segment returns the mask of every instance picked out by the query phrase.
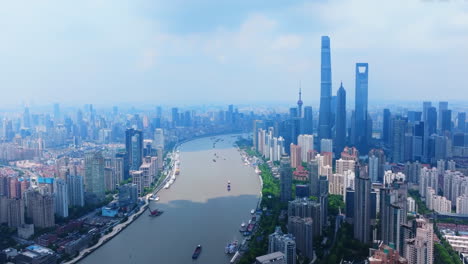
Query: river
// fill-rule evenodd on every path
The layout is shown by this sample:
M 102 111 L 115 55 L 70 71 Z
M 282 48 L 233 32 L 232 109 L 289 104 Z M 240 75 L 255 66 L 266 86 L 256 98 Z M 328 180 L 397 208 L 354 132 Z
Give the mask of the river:
M 162 189 L 159 193 L 160 201 L 151 203 L 150 207 L 165 210 L 162 215 L 156 218 L 148 217 L 147 211 L 134 222 L 114 238 L 82 260 L 82 264 L 107 263 L 119 264 L 140 263 L 180 264 L 192 263 L 191 257 L 196 245 L 201 244 L 203 248 L 199 258 L 193 262 L 209 264 L 213 263 L 218 264 L 228 263 L 232 256 L 225 255 L 224 250 L 227 242 L 237 239 L 241 242 L 242 237 L 239 231 L 240 224 L 250 219 L 250 210 L 256 207 L 259 197 L 261 187 L 259 178 L 250 166 L 245 166 L 237 149 L 232 146 L 238 137 L 231 135 L 220 136 L 198 139 L 184 143 L 180 147 L 180 174 L 173 185 L 168 189 Z M 231 191 L 227 191 L 227 181 L 231 181 Z

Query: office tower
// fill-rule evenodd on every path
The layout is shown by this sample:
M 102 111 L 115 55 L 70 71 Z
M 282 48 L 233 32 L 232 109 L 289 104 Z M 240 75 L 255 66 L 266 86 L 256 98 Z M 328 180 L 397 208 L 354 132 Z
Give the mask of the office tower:
M 31 121 L 30 112 L 28 107 L 25 107 L 23 115 L 23 127 L 26 128 L 31 128 Z
M 355 141 L 357 148 L 361 151 L 367 152 L 368 138 L 368 119 L 368 63 L 356 63 L 356 80 L 355 88 L 356 86 L 355 99 Z
M 318 160 L 316 159 L 312 159 L 308 164 L 309 177 L 310 195 L 318 198 L 319 194 L 319 167 Z
M 425 121 L 429 120 L 428 119 L 428 110 L 431 106 L 432 108 L 432 103 L 427 101 L 425 101 L 424 100 L 423 105 L 422 120 Z
M 85 154 L 85 187 L 86 193 L 90 198 L 89 202 L 94 203 L 98 203 L 104 200 L 105 196 L 105 190 L 104 167 L 105 169 L 104 158 L 101 152 L 91 152 Z
M 438 120 L 437 124 L 437 128 L 439 131 L 442 130 L 442 116 L 444 111 L 447 110 L 448 110 L 448 102 L 445 102 L 441 101 L 440 103 L 439 101 L 438 116 L 437 120 Z
M 434 259 L 433 250 L 434 252 L 434 241 L 433 224 L 427 220 L 421 217 L 417 219 L 413 220 L 415 229 L 416 229 L 414 237 L 409 239 L 406 239 L 405 244 L 405 252 L 404 256 L 408 261 L 408 263 L 415 264 L 432 264 Z
M 401 117 L 402 116 L 398 116 L 392 119 L 392 144 L 393 162 L 397 163 L 402 162 L 404 161 L 405 143 L 405 136 L 407 128 L 407 120 Z
M 303 218 L 295 216 L 288 216 L 288 230 L 295 238 L 296 246 L 298 250 L 302 255 L 312 259 L 314 254 L 313 251 L 313 219 L 311 218 Z
M 54 122 L 59 123 L 61 121 L 60 110 L 60 105 L 57 103 L 55 103 L 53 107 L 54 109 Z
M 302 162 L 307 162 L 308 153 L 313 151 L 314 149 L 314 136 L 312 135 L 299 135 L 298 140 L 298 144 L 301 149 Z
M 437 129 L 437 119 L 438 121 L 437 115 L 437 111 L 435 107 L 429 107 L 427 111 L 427 118 L 428 132 L 428 136 L 432 135 L 432 134 L 436 133 Z
M 283 234 L 280 227 L 276 227 L 275 232 L 269 235 L 268 239 L 269 243 L 268 248 L 268 253 L 280 252 L 284 254 L 286 262 L 284 264 L 296 264 L 296 244 L 294 236 L 290 234 Z
M 459 112 L 457 115 L 457 128 L 459 132 L 466 132 L 466 113 L 464 112 Z
M 408 158 L 408 160 L 416 160 L 421 161 L 423 160 L 424 146 L 425 122 L 419 122 L 419 121 L 413 124 L 413 134 L 409 137 L 411 137 L 409 144 L 409 148 L 411 149 L 411 152 L 406 154 L 408 155 L 411 154 L 411 157 Z
M 379 158 L 374 155 L 370 156 L 369 157 L 369 176 L 372 182 L 374 183 L 379 181 L 378 178 Z
M 329 182 L 327 177 L 325 176 L 320 176 L 319 179 L 319 197 L 321 216 L 321 222 L 323 226 L 327 226 L 328 224 L 328 197 L 329 189 L 328 191 L 329 186 Z
M 371 149 L 369 152 L 369 157 L 373 156 L 377 158 L 378 159 L 377 164 L 378 165 L 377 172 L 377 181 L 379 182 L 383 182 L 383 178 L 384 174 L 385 171 L 384 166 L 386 162 L 386 157 L 384 151 L 381 149 Z M 371 177 L 370 177 L 371 179 L 373 178 Z
M 127 129 L 125 133 L 126 139 L 125 144 L 126 142 L 126 151 L 128 159 L 129 165 L 129 170 L 138 170 L 142 162 L 143 156 L 143 135 L 142 131 L 136 130 L 132 128 L 131 129 Z
M 66 179 L 67 183 L 68 191 L 68 197 L 69 205 L 74 206 L 80 206 L 78 207 L 84 206 L 84 192 L 83 177 L 79 175 L 67 175 Z
M 292 172 L 291 168 L 290 159 L 288 156 L 283 156 L 281 157 L 280 166 L 280 199 L 282 202 L 286 202 L 292 199 Z
M 55 214 L 59 216 L 64 218 L 68 217 L 68 209 L 69 205 L 68 194 L 68 188 L 67 184 L 65 180 L 59 178 L 55 178 L 54 181 L 53 185 L 55 202 Z
M 42 228 L 46 228 L 55 226 L 54 209 L 55 209 L 54 202 L 54 196 L 48 193 L 41 194 L 39 191 L 33 191 L 28 194 L 28 209 L 31 213 L 32 221 L 35 227 Z
M 331 153 L 333 150 L 333 140 L 331 139 L 321 139 L 320 142 L 320 149 L 321 153 Z
M 290 117 L 291 119 L 295 118 L 299 118 L 298 111 L 299 110 L 295 107 L 293 107 L 289 109 Z
M 354 238 L 358 240 L 363 243 L 367 243 L 370 242 L 371 229 L 370 224 L 371 203 L 370 199 L 371 185 L 366 166 L 362 166 L 357 165 L 356 168 L 355 186 L 354 201 Z
M 293 168 L 297 168 L 300 166 L 301 166 L 302 161 L 301 154 L 301 147 L 297 145 L 291 144 L 290 148 L 291 154 L 291 167 Z
M 286 153 L 290 154 L 290 144 L 292 143 L 297 144 L 297 140 L 300 133 L 300 119 L 296 118 L 287 120 L 281 122 L 279 129 L 279 136 L 283 137 L 284 138 L 285 148 Z
M 330 44 L 330 38 L 327 36 L 322 36 L 321 51 L 321 88 L 319 118 L 318 131 L 318 135 L 319 139 L 327 138 L 331 138 L 331 101 L 332 93 L 331 95 L 332 87 L 331 65 Z
M 15 228 L 19 227 L 25 223 L 25 215 L 24 200 L 19 198 L 10 198 L 12 199 L 7 199 L 7 222 L 9 227 L 15 227 Z
M 335 149 L 336 157 L 342 151 L 346 144 L 346 92 L 341 82 L 340 87 L 337 92 L 336 107 L 336 113 L 335 132 L 335 136 L 334 140 L 335 144 Z
M 164 149 L 165 144 L 164 139 L 164 133 L 163 129 L 159 128 L 156 128 L 154 132 L 154 139 L 153 148 L 155 149 L 160 148 Z
M 408 121 L 412 123 L 418 122 L 423 120 L 421 120 L 422 114 L 422 112 L 414 111 L 408 111 L 407 113 Z
M 442 113 L 439 113 L 439 116 L 441 116 L 441 120 L 440 121 L 441 127 L 440 129 L 442 133 L 447 132 L 451 132 L 451 124 L 452 126 L 451 119 L 452 111 L 450 110 L 443 110 Z
M 384 142 L 384 143 L 389 144 L 391 140 L 391 113 L 389 109 L 384 109 L 383 114 L 383 121 L 382 138 Z
M 313 133 L 313 114 L 312 107 L 310 106 L 305 106 L 304 108 L 303 127 L 303 133 L 306 134 L 312 135 Z
M 178 126 L 180 122 L 179 121 L 179 117 L 178 108 L 175 108 L 175 107 L 171 109 L 172 125 L 172 127 L 174 127 Z

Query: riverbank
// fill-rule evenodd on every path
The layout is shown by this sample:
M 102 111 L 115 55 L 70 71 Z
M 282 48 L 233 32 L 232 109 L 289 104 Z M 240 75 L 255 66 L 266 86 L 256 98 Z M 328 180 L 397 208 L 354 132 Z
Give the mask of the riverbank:
M 77 256 L 64 264 L 73 264 L 78 262 L 94 251 L 98 249 L 117 235 L 132 223 L 148 209 L 150 200 L 149 199 L 152 195 L 156 195 L 169 180 L 171 175 L 175 175 L 175 171 L 177 168 L 176 162 L 177 162 L 176 154 L 179 144 L 176 144 L 170 153 L 171 159 L 169 167 L 169 171 L 163 180 L 159 180 L 154 189 L 154 190 L 140 198 L 144 201 L 144 204 L 140 206 L 140 210 L 127 219 L 124 223 L 121 223 L 113 227 L 111 232 L 99 238 L 98 242 L 92 246 L 85 249 L 81 250 Z
M 241 241 L 245 238 L 239 231 L 239 225 L 252 217 L 250 211 L 257 206 L 259 200 L 260 182 L 252 167 L 243 163 L 239 152 L 232 146 L 238 135 L 207 137 L 184 143 L 179 147 L 180 165 L 180 174 L 174 184 L 168 189 L 163 189 L 157 194 L 160 198 L 157 203 L 149 203 L 152 210 L 154 206 L 165 212 L 161 217 L 153 218 L 144 216 L 135 221 L 122 232 L 100 248 L 78 263 L 87 264 L 106 262 L 117 264 L 140 263 L 186 263 L 191 260 L 191 256 L 196 245 L 201 244 L 203 249 L 198 261 L 202 263 L 229 263 L 231 256 L 225 254 L 225 247 L 228 242 L 235 240 Z M 226 183 L 231 181 L 231 190 L 226 190 Z M 173 253 L 176 247 L 178 254 Z
M 285 209 L 286 207 L 285 203 L 281 203 L 279 197 L 279 180 L 275 178 L 272 174 L 270 166 L 262 160 L 258 159 L 258 168 L 260 172 L 259 176 L 261 184 L 261 194 L 258 208 L 265 209 L 263 213 L 255 233 L 252 236 L 248 245 L 248 248 L 235 263 L 242 264 L 250 264 L 254 262 L 256 257 L 267 253 L 268 249 L 268 235 L 274 232 L 275 226 L 280 226 L 285 229 L 286 225 L 286 221 L 280 221 L 281 210 Z M 243 147 L 239 146 L 239 149 L 251 160 L 258 157 L 255 152 L 253 152 L 247 147 Z

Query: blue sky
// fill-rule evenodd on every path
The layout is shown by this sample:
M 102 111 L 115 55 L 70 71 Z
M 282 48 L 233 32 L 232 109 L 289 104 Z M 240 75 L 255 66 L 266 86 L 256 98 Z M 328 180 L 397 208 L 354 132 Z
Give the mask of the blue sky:
M 460 0 L 439 1 L 393 0 L 314 1 L 214 0 L 128 1 L 110 0 L 46 1 L 3 1 L 0 10 L 0 86 L 2 90 L 0 105 L 41 105 L 57 102 L 67 105 L 89 103 L 111 105 L 121 103 L 177 104 L 263 102 L 268 101 L 295 102 L 300 80 L 302 84 L 305 105 L 318 102 L 320 86 L 320 36 L 327 35 L 331 37 L 333 89 L 334 94 L 342 80 L 350 100 L 354 97 L 354 66 L 356 62 L 369 62 L 369 100 L 467 100 L 468 52 L 468 1 Z

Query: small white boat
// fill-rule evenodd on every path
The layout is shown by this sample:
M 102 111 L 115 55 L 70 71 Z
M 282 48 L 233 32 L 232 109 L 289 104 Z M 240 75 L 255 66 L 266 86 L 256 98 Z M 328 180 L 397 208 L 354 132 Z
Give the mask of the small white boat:
M 255 209 L 252 209 L 251 212 L 251 214 L 254 214 L 255 213 Z

